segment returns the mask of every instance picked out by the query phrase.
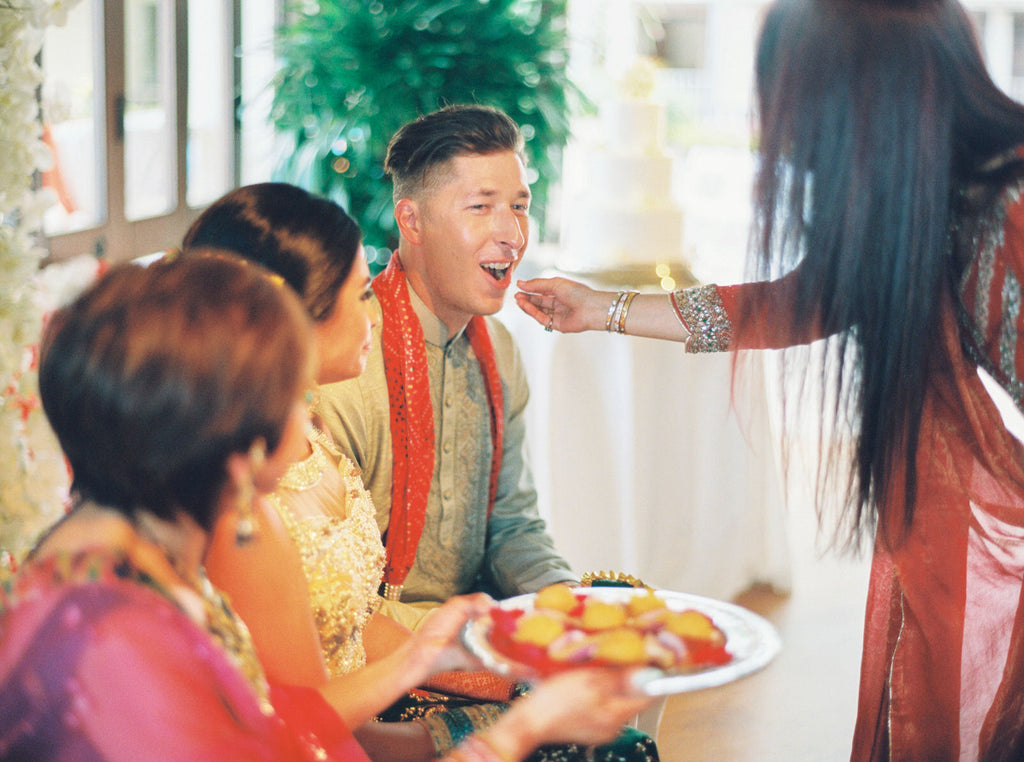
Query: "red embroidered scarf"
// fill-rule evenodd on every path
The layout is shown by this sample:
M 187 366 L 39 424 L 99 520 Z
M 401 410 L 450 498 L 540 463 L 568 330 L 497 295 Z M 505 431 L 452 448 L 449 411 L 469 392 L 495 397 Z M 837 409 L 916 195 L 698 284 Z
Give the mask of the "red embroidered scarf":
M 413 564 L 419 540 L 423 530 L 435 455 L 434 421 L 423 329 L 412 307 L 402 264 L 397 253 L 392 256 L 386 269 L 375 278 L 372 285 L 382 307 L 382 348 L 390 407 L 393 470 L 392 503 L 386 539 L 387 558 L 384 573 L 384 582 L 391 586 L 401 586 Z M 488 518 L 493 509 L 502 459 L 504 417 L 502 388 L 492 343 L 483 316 L 473 316 L 466 328 L 466 334 L 481 367 L 490 413 L 490 426 L 493 449 L 489 483 Z

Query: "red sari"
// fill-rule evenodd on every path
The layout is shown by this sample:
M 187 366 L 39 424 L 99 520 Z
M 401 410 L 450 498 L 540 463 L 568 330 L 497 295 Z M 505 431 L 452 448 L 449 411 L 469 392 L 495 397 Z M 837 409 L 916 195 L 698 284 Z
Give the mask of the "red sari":
M 1024 204 L 1013 191 L 992 223 L 990 234 L 962 280 L 958 306 L 946 299 L 941 323 L 944 362 L 925 395 L 917 460 L 918 498 L 913 524 L 904 541 L 892 549 L 876 539 L 867 601 L 858 714 L 852 754 L 854 760 L 1024 759 L 1024 606 L 1020 605 L 1024 570 L 1024 446 L 1008 431 L 999 410 L 978 374 L 981 367 L 1009 396 L 1017 412 L 1024 409 L 1024 326 L 1020 284 L 1024 282 Z M 694 351 L 712 351 L 732 344 L 732 321 L 749 298 L 760 304 L 785 303 L 791 282 L 782 281 L 705 290 L 693 297 L 676 296 L 674 303 L 695 337 Z M 737 348 L 769 348 L 804 342 L 817 337 L 784 335 L 766 322 L 761 331 L 744 333 Z M 886 515 L 902 517 L 902 505 L 891 505 Z

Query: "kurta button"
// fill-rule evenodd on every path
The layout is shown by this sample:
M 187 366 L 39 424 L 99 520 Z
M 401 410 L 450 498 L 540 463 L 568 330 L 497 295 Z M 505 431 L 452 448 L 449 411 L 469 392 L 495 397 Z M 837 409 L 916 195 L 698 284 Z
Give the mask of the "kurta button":
M 444 406 L 447 408 L 451 408 L 453 405 L 453 397 L 449 395 L 445 397 L 444 402 Z
M 450 489 L 446 489 L 443 494 L 443 498 L 446 500 L 451 500 L 452 496 L 452 490 Z
M 443 452 L 447 454 L 451 452 L 452 450 L 452 445 L 450 441 L 445 441 L 443 444 Z

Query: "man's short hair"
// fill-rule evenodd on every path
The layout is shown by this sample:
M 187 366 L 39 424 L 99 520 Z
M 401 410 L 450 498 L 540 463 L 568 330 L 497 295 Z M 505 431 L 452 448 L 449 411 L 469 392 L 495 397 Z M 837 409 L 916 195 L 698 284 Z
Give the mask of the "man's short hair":
M 481 105 L 452 105 L 418 118 L 402 126 L 391 139 L 385 160 L 385 171 L 393 178 L 393 200 L 417 197 L 439 181 L 452 158 L 468 155 L 486 155 L 507 151 L 515 152 L 525 164 L 524 140 L 518 125 L 506 114 L 498 109 Z

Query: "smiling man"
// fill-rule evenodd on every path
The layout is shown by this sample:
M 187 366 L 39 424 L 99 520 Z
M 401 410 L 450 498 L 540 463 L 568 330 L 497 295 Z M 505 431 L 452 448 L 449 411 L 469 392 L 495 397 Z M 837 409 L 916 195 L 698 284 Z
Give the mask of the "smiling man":
M 527 244 L 530 195 L 519 128 L 505 113 L 481 106 L 452 106 L 422 117 L 400 128 L 390 143 L 385 166 L 394 184 L 395 215 L 401 236 L 398 250 L 373 286 L 384 318 L 374 330 L 374 345 L 363 376 L 321 388 L 321 415 L 337 441 L 362 470 L 388 550 L 383 611 L 413 627 L 427 611 L 452 596 L 482 588 L 500 597 L 536 590 L 551 583 L 577 579 L 556 551 L 537 510 L 536 494 L 525 454 L 525 407 L 529 394 L 522 360 L 508 330 L 492 316 L 500 309 Z

